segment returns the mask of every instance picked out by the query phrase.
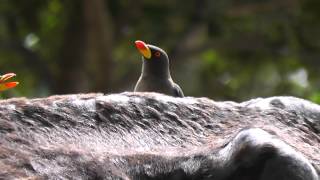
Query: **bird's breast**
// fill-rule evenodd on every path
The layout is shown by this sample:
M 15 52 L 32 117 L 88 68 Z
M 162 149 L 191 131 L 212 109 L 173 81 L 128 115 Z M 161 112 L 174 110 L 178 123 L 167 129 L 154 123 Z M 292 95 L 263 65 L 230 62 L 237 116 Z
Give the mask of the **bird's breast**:
M 139 92 L 156 92 L 169 95 L 173 95 L 174 91 L 173 90 L 173 85 L 172 80 L 168 79 L 149 78 L 145 78 L 141 77 L 140 78 L 137 83 L 134 91 Z

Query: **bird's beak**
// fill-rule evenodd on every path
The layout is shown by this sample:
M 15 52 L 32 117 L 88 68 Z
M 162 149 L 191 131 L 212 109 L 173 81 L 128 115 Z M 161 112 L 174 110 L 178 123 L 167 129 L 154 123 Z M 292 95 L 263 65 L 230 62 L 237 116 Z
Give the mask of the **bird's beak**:
M 147 59 L 150 59 L 151 57 L 151 51 L 147 45 L 142 41 L 139 40 L 135 41 L 135 44 L 140 53 Z
M 20 83 L 18 82 L 5 82 L 9 79 L 17 75 L 13 73 L 6 73 L 8 74 L 0 75 L 0 91 L 3 91 L 14 87 L 18 85 Z
M 0 83 L 2 83 L 7 80 L 17 75 L 14 73 L 6 73 L 8 74 L 1 75 L 0 78 Z

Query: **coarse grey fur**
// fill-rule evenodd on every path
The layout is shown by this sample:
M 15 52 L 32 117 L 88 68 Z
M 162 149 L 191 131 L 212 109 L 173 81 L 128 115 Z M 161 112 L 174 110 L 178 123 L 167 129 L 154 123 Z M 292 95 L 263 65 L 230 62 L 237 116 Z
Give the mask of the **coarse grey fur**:
M 305 100 L 292 97 L 277 97 L 262 99 L 256 99 L 241 103 L 229 102 L 216 102 L 206 98 L 176 98 L 155 93 L 123 93 L 110 95 L 96 94 L 85 94 L 56 96 L 40 99 L 26 99 L 22 98 L 5 100 L 0 101 L 0 179 L 80 179 L 169 180 L 196 180 L 200 179 L 213 180 L 319 180 L 320 154 L 320 106 Z

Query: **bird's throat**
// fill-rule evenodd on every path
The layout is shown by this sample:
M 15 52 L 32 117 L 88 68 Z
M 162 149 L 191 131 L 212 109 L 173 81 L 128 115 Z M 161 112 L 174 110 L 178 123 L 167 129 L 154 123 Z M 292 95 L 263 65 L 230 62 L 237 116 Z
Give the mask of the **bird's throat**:
M 152 66 L 151 64 L 143 63 L 142 70 L 142 77 L 145 77 L 167 79 L 171 78 L 170 71 L 169 72 L 169 67 L 159 66 Z

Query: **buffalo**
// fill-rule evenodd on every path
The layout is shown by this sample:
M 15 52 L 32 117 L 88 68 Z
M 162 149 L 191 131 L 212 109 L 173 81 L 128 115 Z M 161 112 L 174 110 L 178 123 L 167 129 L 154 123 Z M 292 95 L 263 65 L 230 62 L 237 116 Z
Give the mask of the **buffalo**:
M 187 97 L 183 98 L 177 98 L 155 93 L 134 93 L 127 92 L 119 94 L 112 94 L 106 95 L 97 93 L 87 94 L 62 95 L 36 99 L 16 98 L 0 101 L 0 179 L 78 179 L 167 180 L 268 180 L 319 180 L 320 158 L 320 106 L 305 100 L 293 97 L 281 97 L 259 98 L 240 103 L 228 101 L 224 102 L 219 102 L 204 98 Z

